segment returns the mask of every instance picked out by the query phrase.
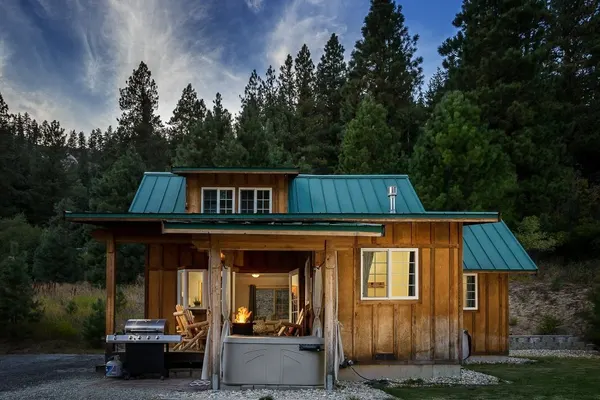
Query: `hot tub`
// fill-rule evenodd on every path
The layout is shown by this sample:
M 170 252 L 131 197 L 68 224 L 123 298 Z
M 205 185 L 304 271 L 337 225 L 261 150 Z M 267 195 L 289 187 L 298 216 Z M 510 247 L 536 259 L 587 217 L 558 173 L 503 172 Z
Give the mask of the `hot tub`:
M 223 353 L 223 384 L 231 386 L 245 385 L 286 386 L 324 386 L 324 339 L 312 336 L 298 337 L 241 336 L 233 335 L 225 338 Z

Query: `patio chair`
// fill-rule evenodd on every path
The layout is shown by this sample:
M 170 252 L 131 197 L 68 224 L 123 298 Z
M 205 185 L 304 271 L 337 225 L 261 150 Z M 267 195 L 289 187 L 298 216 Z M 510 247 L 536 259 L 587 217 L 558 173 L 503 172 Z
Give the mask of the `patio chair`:
M 173 347 L 173 351 L 200 351 L 204 350 L 204 341 L 207 337 L 210 324 L 208 321 L 198 322 L 194 322 L 194 318 L 190 311 L 185 309 L 181 306 L 177 304 L 176 309 L 177 311 L 173 313 L 177 323 L 177 333 L 182 336 L 182 341 Z
M 278 332 L 277 336 L 304 336 L 304 323 L 303 325 L 304 317 L 304 308 L 299 313 L 297 318 L 296 323 L 285 322 L 281 322 L 281 327 Z

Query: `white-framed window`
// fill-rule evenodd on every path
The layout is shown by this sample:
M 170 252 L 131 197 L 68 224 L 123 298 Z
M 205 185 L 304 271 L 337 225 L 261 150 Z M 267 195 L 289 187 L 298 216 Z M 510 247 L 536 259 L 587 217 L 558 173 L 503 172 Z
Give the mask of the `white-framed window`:
M 230 214 L 234 213 L 235 192 L 234 188 L 202 188 L 202 203 L 201 212 L 208 214 Z
M 463 274 L 463 287 L 464 303 L 463 310 L 478 310 L 478 281 L 477 274 Z
M 206 309 L 208 302 L 208 278 L 206 270 L 188 269 L 178 269 L 177 282 L 177 303 L 187 308 Z
M 272 188 L 239 188 L 239 195 L 238 212 L 242 214 L 266 214 L 272 212 Z
M 361 251 L 361 300 L 381 300 L 394 299 L 401 300 L 418 299 L 418 249 L 392 248 L 363 248 Z

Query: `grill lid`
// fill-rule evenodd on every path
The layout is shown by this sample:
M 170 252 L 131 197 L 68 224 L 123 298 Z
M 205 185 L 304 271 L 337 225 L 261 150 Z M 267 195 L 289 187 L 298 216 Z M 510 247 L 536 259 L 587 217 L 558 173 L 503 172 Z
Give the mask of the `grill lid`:
M 124 329 L 124 333 L 149 333 L 162 334 L 167 331 L 167 319 L 129 319 L 125 324 Z

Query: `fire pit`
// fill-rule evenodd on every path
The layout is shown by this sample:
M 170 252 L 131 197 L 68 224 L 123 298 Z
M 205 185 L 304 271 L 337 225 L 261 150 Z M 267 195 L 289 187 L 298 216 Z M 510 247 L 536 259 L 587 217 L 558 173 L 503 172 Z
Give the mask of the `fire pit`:
M 248 309 L 244 307 L 240 307 L 235 315 L 234 321 L 232 323 L 232 334 L 237 335 L 253 336 L 253 327 L 254 323 L 250 319 L 252 312 L 247 310 Z

